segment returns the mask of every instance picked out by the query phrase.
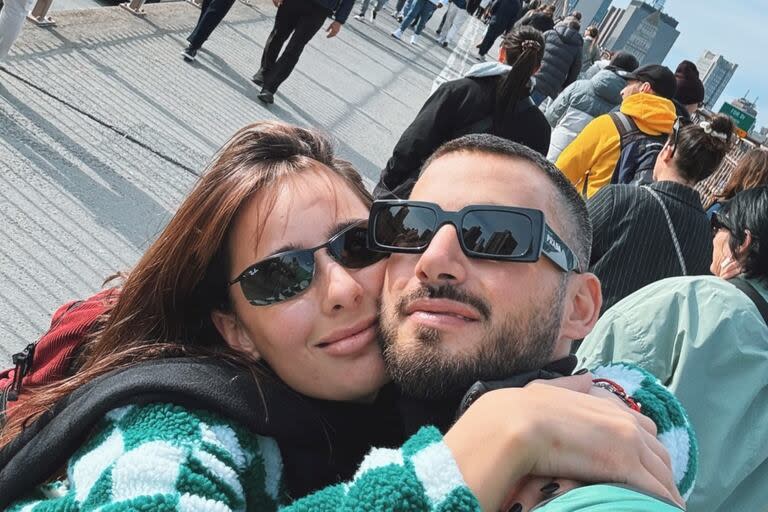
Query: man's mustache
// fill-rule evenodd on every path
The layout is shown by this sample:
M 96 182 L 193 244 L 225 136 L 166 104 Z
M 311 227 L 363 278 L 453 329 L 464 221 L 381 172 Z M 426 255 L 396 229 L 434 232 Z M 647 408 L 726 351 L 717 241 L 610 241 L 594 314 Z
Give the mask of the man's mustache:
M 416 300 L 428 298 L 433 299 L 447 299 L 466 304 L 476 309 L 484 320 L 489 320 L 491 315 L 491 309 L 487 302 L 476 296 L 468 293 L 452 285 L 447 284 L 438 286 L 427 285 L 423 285 L 418 289 L 399 299 L 397 305 L 397 310 L 400 316 L 405 316 L 408 305 L 412 302 Z

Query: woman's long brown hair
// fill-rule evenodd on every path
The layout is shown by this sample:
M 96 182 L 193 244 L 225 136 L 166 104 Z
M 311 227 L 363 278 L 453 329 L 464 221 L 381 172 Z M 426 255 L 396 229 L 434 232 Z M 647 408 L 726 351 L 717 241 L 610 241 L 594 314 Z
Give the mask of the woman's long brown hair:
M 165 228 L 126 278 L 117 301 L 103 317 L 101 327 L 88 341 L 80 360 L 82 364 L 74 375 L 52 385 L 26 390 L 21 402 L 11 411 L 0 435 L 0 447 L 14 439 L 28 423 L 35 420 L 63 397 L 100 375 L 144 361 L 166 357 L 189 356 L 209 356 L 252 370 L 245 357 L 227 345 L 212 324 L 210 313 L 217 309 L 229 310 L 229 301 L 227 292 L 228 264 L 226 250 L 228 232 L 241 207 L 256 193 L 274 186 L 283 178 L 317 167 L 318 162 L 343 179 L 367 205 L 372 200 L 360 177 L 348 163 L 335 158 L 333 148 L 328 139 L 318 133 L 279 122 L 258 122 L 242 128 L 219 150 L 194 188 Z
M 753 148 L 741 157 L 737 165 L 734 169 L 729 180 L 723 190 L 716 198 L 719 201 L 731 200 L 738 192 L 748 189 L 755 188 L 759 186 L 768 185 L 768 150 L 760 148 Z

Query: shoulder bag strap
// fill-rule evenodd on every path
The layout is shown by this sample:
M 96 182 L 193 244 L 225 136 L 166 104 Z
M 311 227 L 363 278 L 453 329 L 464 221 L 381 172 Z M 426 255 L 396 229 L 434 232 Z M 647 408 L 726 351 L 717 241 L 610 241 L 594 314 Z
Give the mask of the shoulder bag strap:
M 676 232 L 667 208 L 663 201 L 655 191 L 649 187 L 643 185 L 641 188 L 649 192 L 654 199 L 658 202 L 661 207 L 667 222 L 668 226 L 679 261 L 683 275 L 687 277 L 687 270 L 681 249 Z
M 767 325 L 768 325 L 768 303 L 766 300 L 749 282 L 742 278 L 733 278 L 728 281 L 750 298 L 757 308 Z

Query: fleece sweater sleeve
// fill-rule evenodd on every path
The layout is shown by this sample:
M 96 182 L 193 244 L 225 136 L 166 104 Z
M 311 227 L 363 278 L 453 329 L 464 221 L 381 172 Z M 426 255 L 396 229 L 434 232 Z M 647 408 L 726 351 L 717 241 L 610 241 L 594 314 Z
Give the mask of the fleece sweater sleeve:
M 616 363 L 598 367 L 592 371 L 596 378 L 609 379 L 621 385 L 627 393 L 641 405 L 641 412 L 655 422 L 657 429 L 657 437 L 669 452 L 673 475 L 680 494 L 687 499 L 690 495 L 694 485 L 698 467 L 698 447 L 696 437 L 687 414 L 679 400 L 652 374 L 635 365 L 627 363 Z
M 271 438 L 256 436 L 206 411 L 191 411 L 172 404 L 150 404 L 118 408 L 108 413 L 94 433 L 68 461 L 65 480 L 40 487 L 26 498 L 11 505 L 7 510 L 14 512 L 85 512 L 180 511 L 223 512 L 252 510 L 275 511 L 281 499 L 280 489 L 282 462 L 277 445 Z
M 373 449 L 364 459 L 357 473 L 351 481 L 326 488 L 297 501 L 280 512 L 334 512 L 338 511 L 381 512 L 407 511 L 466 512 L 480 511 L 479 503 L 466 485 L 451 452 L 445 444 L 439 431 L 433 427 L 424 427 L 412 437 L 399 449 Z

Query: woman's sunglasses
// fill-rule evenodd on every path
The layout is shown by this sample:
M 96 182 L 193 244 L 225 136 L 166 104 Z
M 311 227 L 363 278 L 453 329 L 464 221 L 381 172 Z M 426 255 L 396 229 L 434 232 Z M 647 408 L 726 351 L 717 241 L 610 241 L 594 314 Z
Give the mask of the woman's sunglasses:
M 362 221 L 340 231 L 325 243 L 312 248 L 287 251 L 273 255 L 250 266 L 236 278 L 228 283 L 229 286 L 239 283 L 246 299 L 254 306 L 267 306 L 293 298 L 309 288 L 313 280 L 316 267 L 314 253 L 319 250 L 325 248 L 333 259 L 346 268 L 357 269 L 369 266 L 383 259 L 387 255 L 367 249 L 367 221 Z
M 674 156 L 677 148 L 679 137 L 680 132 L 682 128 L 690 124 L 691 122 L 682 117 L 677 117 L 674 123 L 671 135 L 672 143 L 670 158 Z
M 565 272 L 580 271 L 577 259 L 572 251 L 545 222 L 543 212 L 533 209 L 487 205 L 475 205 L 466 207 L 457 212 L 446 212 L 434 203 L 403 200 L 374 201 L 369 220 L 368 246 L 376 251 L 408 253 L 420 253 L 425 251 L 436 232 L 445 224 L 452 224 L 456 229 L 462 250 L 469 257 L 505 261 L 536 262 L 542 253 Z

